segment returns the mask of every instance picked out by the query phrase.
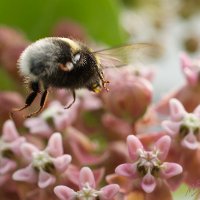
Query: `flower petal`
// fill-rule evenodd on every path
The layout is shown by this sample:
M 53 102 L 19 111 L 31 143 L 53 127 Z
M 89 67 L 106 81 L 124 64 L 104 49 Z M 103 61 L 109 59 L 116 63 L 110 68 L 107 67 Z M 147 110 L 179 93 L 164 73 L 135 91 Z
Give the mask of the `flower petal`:
M 3 140 L 7 141 L 8 142 L 12 141 L 18 138 L 19 136 L 18 132 L 17 131 L 13 121 L 12 120 L 8 120 L 4 123 L 2 132 L 3 132 L 2 136 Z
M 16 162 L 13 161 L 5 158 L 1 158 L 0 163 L 0 175 L 4 175 L 8 172 L 16 168 Z
M 167 179 L 177 175 L 181 173 L 182 173 L 183 169 L 182 168 L 179 164 L 174 163 L 164 162 L 163 164 L 163 168 L 161 169 L 161 173 L 163 177 Z
M 76 193 L 75 191 L 68 187 L 64 186 L 57 186 L 54 188 L 54 192 L 59 199 L 62 200 L 70 200 L 75 199 Z
M 23 181 L 31 183 L 35 183 L 37 180 L 37 174 L 35 170 L 33 169 L 31 164 L 25 168 L 17 170 L 13 175 L 12 178 L 13 176 L 13 180 L 19 181 Z
M 147 193 L 149 193 L 153 192 L 156 186 L 156 181 L 154 177 L 155 176 L 153 176 L 149 173 L 148 173 L 143 177 L 142 181 L 141 186 L 143 190 Z
M 24 125 L 25 127 L 29 128 L 29 129 L 32 134 L 39 135 L 46 137 L 49 137 L 52 132 L 51 128 L 50 128 L 45 120 L 40 117 L 36 117 L 34 118 L 30 118 L 25 120 Z
M 106 186 L 102 188 L 101 187 L 100 193 L 101 191 L 100 195 L 100 198 L 104 200 L 108 200 L 113 199 L 114 196 L 118 193 L 120 188 L 119 185 L 115 184 L 111 184 Z
M 50 138 L 48 142 L 47 148 L 46 149 L 49 154 L 54 157 L 60 156 L 63 155 L 63 149 L 62 138 L 61 134 L 57 132 L 58 133 L 54 133 Z
M 88 167 L 84 167 L 80 170 L 79 179 L 79 185 L 80 189 L 85 186 L 86 182 L 87 183 L 89 184 L 91 188 L 95 188 L 96 186 L 94 176 L 92 170 Z
M 165 160 L 169 151 L 169 150 L 171 143 L 171 139 L 170 137 L 166 135 L 166 136 L 161 137 L 155 144 L 155 149 L 159 151 L 158 158 L 161 160 Z
M 40 170 L 39 175 L 38 181 L 38 185 L 40 188 L 44 188 L 50 185 L 55 183 L 56 179 L 54 176 L 48 173 L 43 170 Z
M 29 161 L 32 161 L 33 153 L 35 152 L 39 152 L 39 149 L 35 146 L 33 144 L 27 143 L 23 143 L 21 147 L 21 152 L 25 159 Z
M 173 120 L 178 121 L 182 120 L 186 112 L 184 107 L 183 106 L 180 101 L 174 98 L 172 98 L 169 103 L 170 105 L 170 113 Z
M 162 127 L 166 130 L 169 135 L 174 136 L 179 132 L 180 126 L 182 122 L 175 122 L 166 120 L 162 122 Z
M 136 165 L 127 163 L 126 164 L 122 164 L 118 166 L 115 170 L 115 173 L 122 176 L 129 177 L 134 178 L 132 177 L 136 178 L 137 176 L 137 172 Z
M 132 160 L 135 161 L 137 159 L 138 155 L 138 151 L 139 149 L 143 149 L 143 146 L 139 139 L 135 136 L 133 135 L 129 135 L 127 138 L 127 142 L 129 155 Z
M 198 105 L 193 112 L 199 119 L 200 117 L 200 105 Z
M 189 149 L 193 149 L 191 150 L 197 149 L 199 145 L 195 136 L 191 130 L 183 139 L 181 143 L 183 146 Z
M 60 172 L 64 172 L 67 168 L 72 159 L 73 158 L 69 155 L 64 155 L 60 156 L 54 159 L 54 157 L 52 160 L 54 165 L 57 171 L 58 170 Z

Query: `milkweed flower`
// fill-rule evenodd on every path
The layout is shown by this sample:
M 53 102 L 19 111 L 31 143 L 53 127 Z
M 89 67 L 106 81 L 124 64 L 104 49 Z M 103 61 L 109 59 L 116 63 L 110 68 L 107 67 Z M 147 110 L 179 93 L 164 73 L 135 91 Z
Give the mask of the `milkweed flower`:
M 60 131 L 64 130 L 67 126 L 69 126 L 74 122 L 77 117 L 78 112 L 79 102 L 75 102 L 71 109 L 64 109 L 64 106 L 58 101 L 54 101 L 50 103 L 50 104 L 38 117 L 34 117 L 29 119 L 26 119 L 24 123 L 24 126 L 28 128 L 30 132 L 31 133 L 35 135 L 39 135 L 44 137 L 48 137 L 52 134 L 53 130 L 53 129 L 48 123 L 48 119 L 52 120 L 53 124 L 52 124 L 56 129 L 56 130 Z
M 19 155 L 20 157 L 20 146 L 25 142 L 25 138 L 19 135 L 14 124 L 12 120 L 7 120 L 4 124 L 2 134 L 0 138 L 0 175 L 4 175 L 9 172 L 13 170 L 17 167 L 17 163 L 16 160 Z
M 170 135 L 179 143 L 183 146 L 189 149 L 195 149 L 199 146 L 200 136 L 200 106 L 197 107 L 192 113 L 188 113 L 185 109 L 181 102 L 176 99 L 171 99 L 169 103 L 170 111 L 170 119 L 168 120 L 163 121 L 162 124 L 164 128 L 167 132 Z
M 143 189 L 146 193 L 150 193 L 154 191 L 156 187 L 160 180 L 168 179 L 181 173 L 182 171 L 182 167 L 176 163 L 164 162 L 166 158 L 171 144 L 171 140 L 169 136 L 164 136 L 159 139 L 155 144 L 151 151 L 146 151 L 140 141 L 137 137 L 133 135 L 128 135 L 127 140 L 128 150 L 130 159 L 134 162 L 130 163 L 120 164 L 115 170 L 116 174 L 130 178 L 134 182 L 135 186 Z
M 118 71 L 114 70 L 110 71 L 111 72 L 107 74 L 108 78 L 111 82 L 109 85 L 109 92 L 102 92 L 101 95 L 102 100 L 104 104 L 105 108 L 113 114 L 120 118 L 124 118 L 134 122 L 139 118 L 143 116 L 152 100 L 153 90 L 151 82 L 146 79 L 140 75 L 136 74 L 136 73 L 126 69 L 121 69 Z M 112 100 L 114 99 L 115 101 Z
M 119 186 L 116 184 L 111 184 L 103 187 L 99 190 L 96 189 L 96 185 L 94 175 L 90 168 L 88 167 L 84 167 L 80 170 L 79 179 L 79 189 L 78 191 L 74 191 L 74 190 L 66 186 L 60 185 L 61 186 L 56 186 L 54 189 L 55 194 L 57 195 L 60 200 L 71 200 L 75 199 L 86 200 L 94 200 L 99 197 L 100 199 L 105 200 L 111 200 L 117 194 L 119 190 Z
M 71 161 L 71 156 L 67 154 L 63 154 L 63 151 L 62 138 L 60 133 L 54 133 L 50 138 L 48 142 L 47 147 L 43 150 L 39 150 L 36 146 L 32 145 L 34 144 L 26 143 L 21 146 L 21 150 L 22 154 L 29 164 L 28 166 L 22 169 L 17 170 L 13 175 L 13 179 L 17 181 L 23 181 L 31 183 L 35 183 L 37 182 L 39 187 L 41 188 L 45 188 L 50 185 L 54 184 L 56 181 L 56 177 L 65 171 Z
M 169 104 L 170 99 L 175 98 L 179 100 L 184 106 L 185 108 L 188 112 L 192 112 L 199 104 L 200 94 L 200 58 L 191 59 L 189 56 L 184 53 L 182 53 L 180 57 L 181 68 L 186 80 L 186 83 L 182 86 L 174 91 L 173 91 L 168 94 L 160 101 L 156 107 L 156 110 L 160 113 L 165 114 L 169 114 L 168 104 Z

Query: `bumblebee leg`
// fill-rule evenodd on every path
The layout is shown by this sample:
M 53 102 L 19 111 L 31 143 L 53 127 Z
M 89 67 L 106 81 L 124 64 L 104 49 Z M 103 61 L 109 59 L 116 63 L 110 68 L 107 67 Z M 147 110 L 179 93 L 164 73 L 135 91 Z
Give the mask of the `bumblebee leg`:
M 45 105 L 48 94 L 48 90 L 47 89 L 43 92 L 40 102 L 40 108 L 36 111 L 32 113 L 25 117 L 28 118 L 32 117 L 32 116 L 37 114 L 41 112 L 43 109 Z
M 110 81 L 104 79 L 104 75 L 102 70 L 101 73 L 99 70 L 98 72 L 99 76 L 102 82 L 102 84 L 103 88 L 107 91 L 109 91 L 109 87 L 108 89 L 107 84 L 111 83 L 110 82 Z
M 21 111 L 30 106 L 33 102 L 37 95 L 40 91 L 39 83 L 37 82 L 31 82 L 30 85 L 30 87 L 32 91 L 27 97 L 25 103 L 25 104 L 22 108 L 14 109 L 13 110 L 11 113 L 11 115 L 13 111 L 14 112 Z
M 69 109 L 74 103 L 76 99 L 76 95 L 75 90 L 71 90 L 73 97 L 73 101 L 66 107 L 63 108 L 65 109 Z

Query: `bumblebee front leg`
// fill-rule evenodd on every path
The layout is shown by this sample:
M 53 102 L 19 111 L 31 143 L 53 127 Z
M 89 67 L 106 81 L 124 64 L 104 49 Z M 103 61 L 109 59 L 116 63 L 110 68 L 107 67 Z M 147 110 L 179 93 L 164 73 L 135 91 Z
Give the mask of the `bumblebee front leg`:
M 13 114 L 13 112 L 21 111 L 30 106 L 31 106 L 31 105 L 36 97 L 37 95 L 40 91 L 39 83 L 37 82 L 31 82 L 30 84 L 30 88 L 32 91 L 27 97 L 25 103 L 25 105 L 21 108 L 15 109 L 10 113 Z
M 102 83 L 103 88 L 107 91 L 109 91 L 109 88 L 107 86 L 108 83 L 109 85 L 110 81 L 104 79 L 104 76 L 103 71 L 98 71 L 99 76 Z

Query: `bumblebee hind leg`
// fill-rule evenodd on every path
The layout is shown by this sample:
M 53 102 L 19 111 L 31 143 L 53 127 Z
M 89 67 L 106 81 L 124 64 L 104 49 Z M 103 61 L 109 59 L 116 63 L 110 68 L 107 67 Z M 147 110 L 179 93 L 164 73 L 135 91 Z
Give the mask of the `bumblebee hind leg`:
M 32 116 L 37 114 L 41 112 L 43 109 L 45 105 L 48 94 L 48 90 L 47 89 L 43 92 L 40 102 L 40 108 L 36 111 L 32 113 L 25 117 L 28 118 L 32 117 Z
M 14 109 L 13 110 L 11 113 L 12 116 L 14 111 L 15 112 L 21 111 L 30 106 L 31 106 L 31 105 L 36 97 L 40 91 L 39 83 L 37 82 L 31 82 L 30 84 L 30 88 L 32 91 L 27 97 L 25 103 L 25 105 L 24 106 L 20 108 Z

